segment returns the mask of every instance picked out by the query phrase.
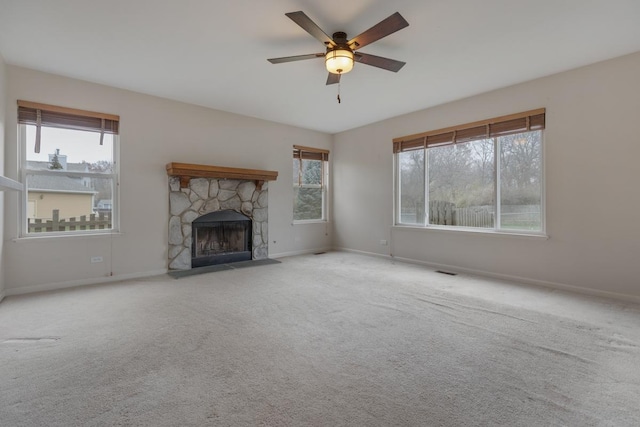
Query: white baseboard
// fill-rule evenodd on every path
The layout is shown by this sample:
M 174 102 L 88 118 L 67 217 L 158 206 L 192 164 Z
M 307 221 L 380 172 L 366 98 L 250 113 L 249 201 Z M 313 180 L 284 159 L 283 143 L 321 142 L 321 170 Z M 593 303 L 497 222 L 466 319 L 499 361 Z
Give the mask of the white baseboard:
M 394 259 L 390 255 L 371 252 L 352 249 L 346 248 L 334 248 L 331 250 L 336 251 L 347 252 L 351 253 L 360 254 L 362 255 L 374 257 L 388 259 Z
M 65 282 L 50 283 L 44 284 L 5 289 L 5 296 L 19 295 L 37 292 L 56 290 L 74 287 L 114 282 L 160 275 L 168 273 L 166 269 L 152 271 L 118 275 L 113 276 L 82 279 Z
M 277 253 L 273 254 L 269 253 L 269 258 L 277 259 L 292 256 L 311 254 L 321 252 L 327 252 L 332 250 L 332 248 L 317 248 L 313 249 L 308 249 L 296 251 Z
M 49 283 L 45 284 L 19 287 L 5 289 L 3 296 L 19 295 L 37 292 L 57 290 L 74 287 L 114 282 L 125 280 L 147 277 L 164 274 L 169 271 L 166 269 L 152 271 L 120 275 L 107 277 L 100 277 L 76 280 L 65 282 Z M 330 251 L 332 248 L 316 248 L 311 249 L 273 254 L 269 254 L 269 258 L 274 258 L 274 259 L 292 256 L 310 254 L 319 252 Z
M 520 283 L 535 286 L 565 291 L 580 294 L 617 300 L 628 302 L 640 303 L 640 296 L 612 292 L 594 289 L 580 287 L 572 285 L 517 276 L 472 269 L 450 265 L 417 260 L 406 258 L 361 251 L 345 248 L 334 248 L 334 250 L 354 253 L 399 261 L 411 264 L 426 266 L 434 269 L 447 271 L 457 273 L 473 275 L 495 279 Z
M 274 259 L 330 251 L 340 251 L 347 252 L 424 266 L 435 269 L 490 278 L 495 279 L 554 289 L 581 294 L 630 302 L 640 303 L 640 296 L 624 294 L 580 287 L 572 285 L 492 272 L 418 260 L 352 249 L 335 247 L 337 248 L 320 248 L 271 254 L 268 257 Z M 159 275 L 168 273 L 166 268 L 147 272 L 135 273 L 112 276 L 53 283 L 15 288 L 9 288 L 0 293 L 0 301 L 7 296 L 18 295 L 36 292 L 55 290 L 67 288 L 141 278 Z

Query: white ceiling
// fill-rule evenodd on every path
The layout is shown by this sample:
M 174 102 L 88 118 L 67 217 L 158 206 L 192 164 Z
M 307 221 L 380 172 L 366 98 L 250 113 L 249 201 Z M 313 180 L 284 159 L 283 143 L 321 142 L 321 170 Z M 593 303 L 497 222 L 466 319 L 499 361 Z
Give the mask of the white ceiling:
M 7 63 L 328 133 L 335 133 L 398 115 L 640 50 L 640 0 L 235 0 L 0 0 L 0 52 Z M 408 62 L 398 74 L 360 64 L 341 78 L 341 104 L 336 104 L 337 85 L 327 86 L 323 59 L 271 65 L 266 58 L 321 52 L 324 46 L 283 14 L 301 9 L 328 34 L 344 30 L 352 38 L 398 10 L 411 26 L 363 48 L 364 52 Z

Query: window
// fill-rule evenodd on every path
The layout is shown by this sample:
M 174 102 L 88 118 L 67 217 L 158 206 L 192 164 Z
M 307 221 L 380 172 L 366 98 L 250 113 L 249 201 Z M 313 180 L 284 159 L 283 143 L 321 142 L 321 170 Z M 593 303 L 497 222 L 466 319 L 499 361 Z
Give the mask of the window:
M 294 221 L 327 221 L 327 192 L 328 170 L 328 162 L 329 150 L 324 150 L 299 146 L 293 146 L 293 185 L 294 189 L 293 206 L 293 217 Z
M 544 231 L 542 165 L 543 131 L 545 124 L 545 109 L 532 111 L 396 139 L 394 145 L 396 164 L 396 224 L 400 225 L 453 227 L 467 229 L 488 229 L 507 232 L 540 233 Z
M 18 101 L 18 118 L 21 153 L 21 170 L 22 180 L 26 185 L 23 202 L 22 235 L 28 235 L 109 232 L 116 229 L 117 186 L 118 180 L 116 160 L 119 120 L 116 116 L 23 101 Z

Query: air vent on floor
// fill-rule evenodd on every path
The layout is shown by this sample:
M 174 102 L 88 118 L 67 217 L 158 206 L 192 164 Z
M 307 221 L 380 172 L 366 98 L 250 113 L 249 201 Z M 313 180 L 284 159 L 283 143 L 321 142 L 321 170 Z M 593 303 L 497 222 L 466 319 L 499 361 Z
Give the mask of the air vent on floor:
M 449 272 L 440 270 L 436 270 L 437 273 L 439 273 L 447 275 L 456 276 L 457 274 L 458 273 Z

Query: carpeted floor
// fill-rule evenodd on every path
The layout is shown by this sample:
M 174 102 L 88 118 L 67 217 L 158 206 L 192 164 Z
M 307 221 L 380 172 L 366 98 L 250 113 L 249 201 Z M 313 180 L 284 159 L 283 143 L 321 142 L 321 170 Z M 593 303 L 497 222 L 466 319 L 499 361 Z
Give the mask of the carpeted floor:
M 0 305 L 0 425 L 5 426 L 263 426 L 640 426 L 640 309 L 638 305 L 504 283 L 468 276 L 447 276 L 423 267 L 346 253 L 335 253 L 284 258 L 280 264 L 211 273 L 176 279 L 167 276 L 7 298 Z

